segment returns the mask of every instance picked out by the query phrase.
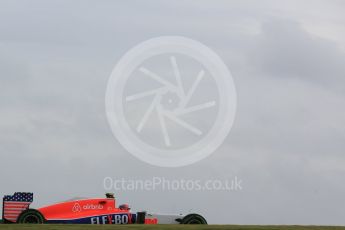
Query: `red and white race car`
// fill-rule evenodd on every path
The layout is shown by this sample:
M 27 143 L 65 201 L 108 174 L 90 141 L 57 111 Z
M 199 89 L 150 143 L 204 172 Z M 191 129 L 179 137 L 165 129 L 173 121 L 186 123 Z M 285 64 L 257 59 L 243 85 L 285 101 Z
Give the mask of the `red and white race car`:
M 54 204 L 36 209 L 31 209 L 30 205 L 33 201 L 33 193 L 17 192 L 12 195 L 6 195 L 3 199 L 3 207 L 2 218 L 4 223 L 23 223 L 40 224 L 44 223 L 75 224 L 207 224 L 205 218 L 198 214 L 176 215 L 151 214 L 144 211 L 140 212 L 131 212 L 129 206 L 126 204 L 116 207 L 116 200 L 113 194 L 108 193 L 105 198 L 76 199 Z

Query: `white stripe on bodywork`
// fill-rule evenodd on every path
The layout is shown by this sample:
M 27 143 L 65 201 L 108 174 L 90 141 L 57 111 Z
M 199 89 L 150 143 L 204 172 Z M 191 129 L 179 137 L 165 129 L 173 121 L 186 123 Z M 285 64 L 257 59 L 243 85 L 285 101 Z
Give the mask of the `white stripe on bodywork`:
M 146 213 L 146 218 L 151 218 L 149 219 L 157 218 L 158 222 L 158 224 L 179 224 L 179 222 L 175 220 L 178 219 L 182 219 L 186 216 L 181 214 L 180 215 L 168 214 L 158 214 L 148 213 L 147 215 Z

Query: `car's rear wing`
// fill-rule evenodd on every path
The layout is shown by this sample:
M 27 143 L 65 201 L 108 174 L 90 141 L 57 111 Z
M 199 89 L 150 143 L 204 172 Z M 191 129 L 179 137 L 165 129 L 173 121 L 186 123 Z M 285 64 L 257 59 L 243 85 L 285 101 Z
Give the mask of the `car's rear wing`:
M 33 193 L 27 192 L 16 192 L 12 195 L 5 195 L 3 198 L 2 214 L 2 218 L 3 222 L 16 222 L 19 215 L 24 211 L 28 209 L 30 205 L 33 201 Z

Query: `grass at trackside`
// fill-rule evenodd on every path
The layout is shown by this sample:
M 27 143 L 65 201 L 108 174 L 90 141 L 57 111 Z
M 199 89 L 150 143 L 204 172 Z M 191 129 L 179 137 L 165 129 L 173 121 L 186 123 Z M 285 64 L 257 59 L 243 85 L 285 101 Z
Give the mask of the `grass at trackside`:
M 116 229 L 125 230 L 129 229 L 130 230 L 163 229 L 169 230 L 178 229 L 192 229 L 190 230 L 199 229 L 211 229 L 220 230 L 224 229 L 235 230 L 339 230 L 345 230 L 345 226 L 343 227 L 316 226 L 267 226 L 245 225 L 115 225 L 54 225 L 50 224 L 44 225 L 27 225 L 5 224 L 0 224 L 0 230 L 15 230 L 19 229 L 30 230 L 76 230 L 105 230 Z

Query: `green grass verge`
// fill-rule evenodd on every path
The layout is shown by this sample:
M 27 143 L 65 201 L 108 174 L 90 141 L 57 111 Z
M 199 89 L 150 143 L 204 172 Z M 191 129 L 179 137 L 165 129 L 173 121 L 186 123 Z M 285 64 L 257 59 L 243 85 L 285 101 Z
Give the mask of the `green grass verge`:
M 165 230 L 182 229 L 188 229 L 192 230 L 197 229 L 211 229 L 220 230 L 224 229 L 237 230 L 339 230 L 345 230 L 345 227 L 316 226 L 272 226 L 240 225 L 55 225 L 51 224 L 41 225 L 28 225 L 6 224 L 0 224 L 0 230 L 4 229 L 9 230 L 15 230 L 19 229 L 30 230 L 77 230 L 99 230 L 97 229 L 104 230 L 117 229 L 122 230 L 126 229 L 132 230 L 161 229 Z

